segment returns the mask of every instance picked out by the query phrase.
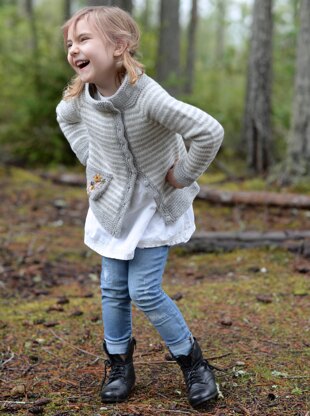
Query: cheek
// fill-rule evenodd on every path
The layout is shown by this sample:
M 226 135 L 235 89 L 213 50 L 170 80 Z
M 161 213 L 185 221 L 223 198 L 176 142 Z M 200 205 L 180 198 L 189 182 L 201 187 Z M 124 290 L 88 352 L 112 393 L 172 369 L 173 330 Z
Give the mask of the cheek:
M 68 53 L 67 56 L 67 60 L 70 65 L 73 66 L 73 63 L 71 55 Z

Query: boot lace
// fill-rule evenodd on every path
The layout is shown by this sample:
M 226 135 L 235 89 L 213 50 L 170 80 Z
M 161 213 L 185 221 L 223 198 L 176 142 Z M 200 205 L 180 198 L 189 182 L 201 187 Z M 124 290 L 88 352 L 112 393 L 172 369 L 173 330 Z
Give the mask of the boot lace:
M 104 374 L 101 385 L 101 390 L 104 385 L 107 377 L 107 369 L 109 368 L 111 369 L 109 375 L 107 384 L 111 383 L 113 381 L 122 377 L 124 377 L 125 368 L 123 364 L 114 364 L 112 367 L 112 362 L 108 359 L 104 361 L 105 366 L 104 367 Z
M 198 361 L 190 368 L 191 369 L 185 370 L 185 373 L 186 383 L 189 390 L 191 388 L 193 384 L 198 383 L 203 383 L 203 381 L 201 375 L 197 370 L 203 365 L 206 369 L 213 370 L 217 368 L 212 365 L 210 365 L 208 361 L 205 359 Z

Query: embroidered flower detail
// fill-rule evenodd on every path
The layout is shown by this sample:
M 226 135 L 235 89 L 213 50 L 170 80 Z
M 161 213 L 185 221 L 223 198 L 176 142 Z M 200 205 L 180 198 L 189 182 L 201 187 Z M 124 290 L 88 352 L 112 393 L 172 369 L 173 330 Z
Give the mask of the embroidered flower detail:
M 107 181 L 98 173 L 93 176 L 92 180 L 89 185 L 87 191 L 89 194 L 96 189 L 101 185 L 105 183 Z

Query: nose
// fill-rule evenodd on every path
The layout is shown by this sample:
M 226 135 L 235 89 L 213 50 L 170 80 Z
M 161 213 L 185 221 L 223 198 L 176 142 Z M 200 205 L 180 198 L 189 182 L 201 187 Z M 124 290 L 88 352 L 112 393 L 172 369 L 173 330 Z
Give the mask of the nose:
M 78 48 L 77 44 L 72 44 L 72 46 L 70 48 L 69 54 L 72 56 L 77 54 L 78 52 Z

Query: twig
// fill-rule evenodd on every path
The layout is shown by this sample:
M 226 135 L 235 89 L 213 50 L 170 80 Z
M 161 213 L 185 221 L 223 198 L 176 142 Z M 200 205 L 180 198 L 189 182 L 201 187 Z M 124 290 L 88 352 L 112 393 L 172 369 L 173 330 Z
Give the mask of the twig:
M 38 366 L 40 363 L 36 363 L 38 364 L 34 364 L 30 365 L 23 371 L 22 376 L 28 375 L 26 374 L 31 371 L 34 367 Z
M 0 378 L 0 381 L 6 384 L 9 384 L 10 382 L 11 381 L 5 380 L 2 378 Z
M 174 361 L 161 360 L 157 360 L 155 361 L 135 361 L 135 365 L 149 365 L 166 364 L 176 364 L 176 362 Z
M 52 352 L 46 347 L 41 347 L 42 350 L 47 352 L 49 354 L 57 358 L 59 358 L 57 355 Z
M 33 404 L 32 402 L 16 401 L 10 401 L 6 400 L 4 401 L 0 401 L 0 403 L 7 404 L 19 404 L 24 405 L 29 404 Z
M 56 381 L 60 382 L 64 384 L 70 384 L 76 387 L 80 386 L 79 385 L 79 384 L 69 380 L 65 380 L 60 378 L 57 378 L 53 380 Z
M 248 409 L 247 409 L 243 406 L 239 404 L 238 405 L 243 412 L 244 412 L 246 416 L 251 416 L 251 414 Z
M 71 348 L 81 352 L 88 355 L 95 357 L 98 360 L 103 359 L 103 357 L 97 355 L 77 347 L 73 345 L 58 335 L 51 329 L 49 330 L 52 334 L 52 335 L 61 341 L 66 344 Z M 155 361 L 151 361 L 153 362 L 145 361 L 147 362 L 140 361 L 136 361 L 135 364 L 137 365 L 162 364 L 175 364 L 175 361 L 159 360 Z M 210 359 L 217 359 L 225 357 L 231 354 L 232 353 L 229 353 L 218 356 L 207 358 Z
M 188 411 L 176 410 L 170 409 L 164 410 L 166 409 L 160 409 L 160 412 L 164 412 L 165 413 L 170 412 L 168 413 L 188 414 L 193 414 L 193 411 L 189 412 Z
M 219 356 L 215 356 L 207 357 L 208 360 L 220 359 L 228 356 L 232 354 L 231 353 L 227 353 Z
M 190 414 L 194 414 L 199 412 L 194 409 L 191 411 L 187 411 L 176 409 L 162 409 L 161 407 L 160 412 L 161 413 L 167 413 Z M 133 408 L 133 406 L 129 406 L 127 407 L 131 410 L 135 410 L 138 408 L 139 410 L 139 406 Z M 155 410 L 154 415 L 155 413 L 157 414 L 159 410 L 160 409 L 153 410 Z M 150 410 L 153 408 L 148 407 L 148 410 Z
M 70 348 L 74 349 L 83 353 L 97 358 L 98 359 L 102 359 L 104 358 L 99 356 L 95 354 L 94 354 L 82 349 L 75 346 L 70 343 L 58 335 L 51 329 L 49 331 L 58 339 L 69 346 Z
M 11 357 L 2 363 L 1 364 L 2 367 L 4 367 L 4 365 L 11 361 L 14 357 L 15 356 L 14 351 L 11 355 Z

